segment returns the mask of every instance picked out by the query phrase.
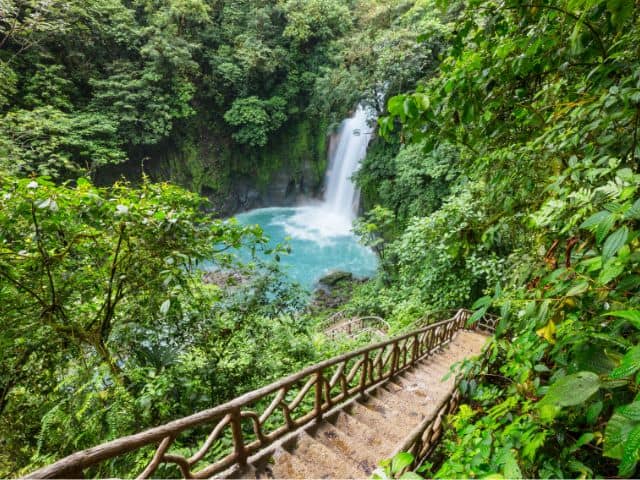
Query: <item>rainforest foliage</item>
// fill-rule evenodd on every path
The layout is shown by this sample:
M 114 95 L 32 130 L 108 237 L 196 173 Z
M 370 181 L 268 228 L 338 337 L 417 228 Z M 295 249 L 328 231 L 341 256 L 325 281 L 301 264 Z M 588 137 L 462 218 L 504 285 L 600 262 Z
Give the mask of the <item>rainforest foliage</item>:
M 234 171 L 244 171 L 267 185 L 288 154 L 302 158 L 312 150 L 318 176 L 323 174 L 326 132 L 360 100 L 380 113 L 377 135 L 357 176 L 365 211 L 354 229 L 380 256 L 378 277 L 356 288 L 347 312 L 382 315 L 397 332 L 432 310 L 473 305 L 475 319 L 490 311 L 502 318 L 485 362 L 466 362 L 463 407 L 446 421 L 447 433 L 425 473 L 439 477 L 555 477 L 634 476 L 640 453 L 640 191 L 640 7 L 632 0 L 469 0 L 450 2 L 435 0 L 100 0 L 0 0 L 0 477 L 21 475 L 70 453 L 218 404 L 354 344 L 331 344 L 315 331 L 319 313 L 303 314 L 307 297 L 286 281 L 276 264 L 238 264 L 229 253 L 233 247 L 267 248 L 260 229 L 217 219 L 199 192 L 221 194 Z M 195 193 L 138 174 L 162 157 L 169 172 Z M 124 475 L 149 460 L 147 451 L 94 474 Z M 136 165 L 134 183 L 110 181 L 113 165 Z M 223 272 L 212 281 L 203 282 L 202 268 Z M 194 444 L 187 439 L 177 447 L 193 452 Z
M 282 132 L 295 137 L 295 124 L 302 121 L 314 126 L 321 125 L 320 117 L 306 114 L 321 65 L 330 64 L 328 43 L 351 28 L 354 18 L 351 2 L 340 0 L 207 1 L 203 0 L 130 1 L 116 0 L 5 0 L 0 5 L 0 170 L 6 173 L 47 175 L 62 179 L 88 173 L 100 182 L 100 167 L 128 163 L 115 172 L 139 172 L 145 168 L 157 177 L 172 178 L 198 190 L 205 185 L 220 194 L 234 172 L 272 171 L 282 165 L 269 163 L 270 157 L 263 147 Z M 325 156 L 323 148 L 313 158 L 314 162 Z M 324 140 L 326 131 L 316 133 Z M 140 165 L 148 157 L 148 166 Z
M 640 452 L 640 400 L 637 396 L 640 366 L 640 169 L 640 8 L 633 0 L 504 1 L 471 0 L 460 3 L 437 74 L 422 79 L 412 90 L 388 99 L 388 115 L 378 121 L 383 138 L 372 148 L 358 177 L 371 208 L 358 229 L 383 252 L 384 271 L 378 284 L 369 284 L 354 301 L 353 308 L 377 312 L 399 324 L 407 323 L 424 309 L 473 304 L 475 318 L 492 311 L 502 318 L 486 364 L 472 363 L 465 366 L 473 376 L 461 383 L 467 401 L 449 421 L 447 433 L 429 474 L 438 477 L 547 478 L 607 476 L 635 476 Z M 428 30 L 419 40 L 431 42 Z
M 414 84 L 433 65 L 434 53 L 414 42 L 421 25 L 407 17 L 426 10 L 420 2 L 375 1 L 327 0 L 164 0 L 158 1 L 0 0 L 0 477 L 18 476 L 73 452 L 216 405 L 352 345 L 329 344 L 312 328 L 316 319 L 300 315 L 308 296 L 290 284 L 274 264 L 238 264 L 228 253 L 238 246 L 263 251 L 267 242 L 259 229 L 216 219 L 211 204 L 197 195 L 205 190 L 219 205 L 225 182 L 240 170 L 262 185 L 273 181 L 273 172 L 294 158 L 312 158 L 317 178 L 324 177 L 327 127 L 349 112 L 358 97 L 376 99 L 382 109 L 381 89 L 393 70 L 399 88 Z M 133 465 L 116 463 L 97 475 L 129 475 Z M 192 189 L 192 193 L 170 184 L 152 181 L 169 177 Z M 203 283 L 203 269 L 221 272 Z M 149 452 L 126 461 L 145 463 Z M 125 172 L 130 181 L 113 181 Z M 182 448 L 196 448 L 188 439 Z

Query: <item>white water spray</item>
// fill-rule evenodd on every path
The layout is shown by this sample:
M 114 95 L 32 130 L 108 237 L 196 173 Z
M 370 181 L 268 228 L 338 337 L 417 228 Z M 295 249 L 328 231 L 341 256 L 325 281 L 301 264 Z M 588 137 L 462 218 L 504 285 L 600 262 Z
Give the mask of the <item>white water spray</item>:
M 343 121 L 338 135 L 338 144 L 330 158 L 329 169 L 327 173 L 327 186 L 324 201 L 324 208 L 333 214 L 344 216 L 351 222 L 356 218 L 359 204 L 359 192 L 351 179 L 358 169 L 361 161 L 365 157 L 368 144 L 371 138 L 371 128 L 368 124 L 368 120 L 373 115 L 360 105 L 358 105 L 355 114 L 350 118 Z
M 257 209 L 238 216 L 242 224 L 260 224 L 274 243 L 290 242 L 293 254 L 283 257 L 282 263 L 287 265 L 290 276 L 310 289 L 320 277 L 334 270 L 348 271 L 360 276 L 371 276 L 376 270 L 377 258 L 373 251 L 359 244 L 351 229 L 358 211 L 359 193 L 351 178 L 358 169 L 361 161 L 364 157 L 372 132 L 367 120 L 374 117 L 373 113 L 359 105 L 354 115 L 343 121 L 338 134 L 333 137 L 329 159 L 330 163 L 326 176 L 326 191 L 324 202 L 308 201 L 303 205 L 295 207 Z

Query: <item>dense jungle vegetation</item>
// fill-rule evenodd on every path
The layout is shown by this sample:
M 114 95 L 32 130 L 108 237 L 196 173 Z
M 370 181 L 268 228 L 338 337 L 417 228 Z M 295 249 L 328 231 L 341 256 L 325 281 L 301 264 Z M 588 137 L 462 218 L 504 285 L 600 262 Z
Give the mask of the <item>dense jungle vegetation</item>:
M 301 315 L 309 296 L 284 279 L 276 264 L 238 264 L 229 254 L 232 247 L 266 249 L 262 230 L 219 220 L 215 207 L 224 206 L 235 174 L 243 171 L 259 183 L 271 183 L 280 166 L 298 170 L 306 160 L 321 179 L 325 172 L 328 126 L 345 116 L 359 98 L 383 109 L 380 91 L 392 77 L 388 90 L 398 93 L 416 82 L 434 59 L 432 53 L 414 42 L 422 23 L 412 21 L 431 7 L 430 3 L 387 1 L 371 2 L 312 0 L 163 0 L 159 1 L 1 0 L 0 11 L 0 478 L 19 475 L 80 449 L 216 405 L 351 346 L 331 344 L 314 332 L 315 317 Z M 232 269 L 235 274 L 214 283 L 203 283 L 202 267 Z M 131 472 L 117 467 L 103 475 Z M 161 180 L 173 180 L 187 190 Z
M 306 311 L 307 296 L 284 280 L 277 263 L 238 265 L 228 252 L 239 244 L 265 249 L 261 229 L 219 220 L 203 193 L 220 207 L 238 171 L 270 183 L 279 167 L 299 169 L 307 157 L 321 177 L 329 128 L 360 100 L 379 112 L 378 133 L 356 178 L 362 192 L 364 212 L 354 229 L 380 256 L 379 275 L 355 289 L 346 311 L 383 316 L 395 331 L 405 328 L 429 311 L 473 305 L 475 319 L 489 311 L 502 319 L 485 363 L 466 362 L 465 403 L 447 422 L 447 434 L 423 474 L 436 477 L 544 478 L 613 476 L 634 477 L 640 453 L 640 229 L 640 144 L 640 6 L 633 0 L 460 0 L 266 0 L 0 0 L 0 476 L 17 476 L 77 450 L 212 406 L 353 345 L 328 343 L 314 328 L 326 312 Z M 233 268 L 249 281 L 203 284 L 202 264 Z M 113 182 L 123 172 L 130 181 Z
M 371 207 L 358 229 L 382 254 L 383 270 L 378 283 L 370 282 L 354 301 L 354 307 L 382 314 L 400 324 L 411 322 L 428 305 L 433 308 L 473 303 L 476 318 L 490 310 L 503 317 L 487 363 L 466 365 L 475 376 L 461 384 L 468 400 L 449 422 L 448 434 L 439 449 L 439 460 L 426 474 L 438 477 L 549 478 L 635 475 L 640 445 L 640 400 L 637 396 L 640 377 L 639 219 L 640 33 L 638 3 L 626 0 L 504 1 L 468 0 L 453 22 L 437 74 L 426 77 L 408 92 L 388 99 L 388 115 L 379 121 L 382 137 L 372 149 L 358 177 Z M 427 30 L 418 41 L 432 43 L 433 38 Z

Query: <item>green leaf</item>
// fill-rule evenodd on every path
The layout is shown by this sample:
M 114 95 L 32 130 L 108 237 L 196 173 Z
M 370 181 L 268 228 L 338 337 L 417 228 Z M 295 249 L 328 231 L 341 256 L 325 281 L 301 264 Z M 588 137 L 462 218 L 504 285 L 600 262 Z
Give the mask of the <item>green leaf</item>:
M 166 299 L 161 305 L 160 308 L 160 312 L 162 315 L 166 315 L 169 309 L 171 304 L 171 300 L 170 299 Z
M 400 478 L 400 480 L 424 480 L 424 478 L 418 474 L 414 472 L 405 472 Z
M 638 370 L 640 369 L 640 344 L 630 349 L 624 356 L 621 361 L 619 366 L 611 372 L 610 377 L 614 379 L 618 379 L 630 376 Z
M 607 9 L 611 14 L 611 21 L 614 26 L 619 30 L 626 21 L 633 16 L 634 8 L 634 0 L 607 0 Z
M 595 231 L 596 240 L 599 245 L 614 225 L 615 221 L 615 216 L 611 213 L 610 216 L 598 225 Z
M 603 401 L 598 401 L 589 406 L 586 412 L 586 419 L 587 423 L 591 425 L 595 424 L 603 408 Z
M 589 287 L 589 283 L 585 281 L 583 281 L 574 286 L 570 289 L 569 289 L 565 295 L 566 296 L 568 297 L 575 296 L 579 295 L 585 292 Z
M 491 302 L 492 301 L 492 297 L 488 296 L 483 296 L 475 301 L 471 308 L 472 309 L 474 310 L 479 308 L 482 307 L 488 306 Z
M 628 237 L 629 232 L 626 226 L 623 226 L 615 232 L 608 237 L 605 242 L 603 248 L 602 258 L 604 264 L 609 259 L 615 255 L 619 250 L 626 242 Z
M 633 204 L 625 213 L 624 218 L 626 219 L 630 219 L 639 220 L 640 218 L 640 198 L 639 197 Z
M 479 320 L 486 314 L 488 307 L 484 307 L 479 310 L 475 311 L 467 321 L 467 325 L 471 325 L 474 323 Z
M 398 116 L 402 115 L 404 112 L 403 104 L 404 106 L 405 95 L 399 95 L 391 97 L 388 101 L 388 110 L 390 114 Z
M 568 375 L 558 380 L 550 387 L 545 396 L 538 404 L 539 407 L 551 405 L 560 407 L 564 407 L 578 405 L 584 402 L 600 389 L 601 383 L 597 374 L 587 371 L 583 371 L 574 374 Z
M 475 104 L 471 101 L 467 101 L 464 105 L 463 109 L 462 118 L 463 122 L 466 123 L 471 123 L 473 120 L 475 116 Z
M 636 425 L 629 434 L 625 443 L 624 446 L 621 462 L 619 466 L 619 475 L 626 477 L 633 475 L 635 471 L 638 459 L 638 450 L 640 447 L 640 425 Z
M 609 217 L 613 219 L 613 215 L 609 212 L 605 210 L 603 210 L 592 215 L 583 222 L 580 226 L 580 228 L 585 229 L 593 230 L 594 227 L 596 227 L 604 222 L 608 221 Z
M 419 109 L 422 111 L 428 110 L 430 106 L 430 99 L 428 95 L 424 93 L 415 93 L 414 92 L 413 97 Z
M 629 434 L 638 424 L 638 423 L 628 418 L 617 412 L 615 412 L 611 417 L 606 425 L 604 437 L 604 450 L 603 455 L 610 458 L 621 459 L 623 455 L 624 444 Z
M 617 409 L 617 413 L 625 417 L 635 421 L 640 421 L 640 401 L 637 401 L 630 404 L 625 405 Z
M 636 328 L 640 329 L 640 311 L 636 310 L 622 310 L 618 311 L 606 312 L 601 316 L 611 316 L 625 319 L 632 323 Z
M 419 112 L 418 108 L 415 101 L 413 97 L 407 96 L 403 103 L 403 113 L 409 118 L 414 118 L 418 116 Z
M 624 272 L 625 267 L 619 260 L 615 259 L 610 259 L 604 266 L 598 277 L 598 284 L 603 285 L 607 284 Z
M 408 467 L 412 464 L 414 460 L 414 456 L 407 452 L 400 452 L 393 457 L 391 465 L 391 469 L 392 473 L 398 473 Z
M 595 435 L 591 432 L 587 432 L 583 434 L 582 434 L 575 443 L 575 444 L 571 446 L 571 452 L 574 452 L 583 446 L 591 442 L 595 437 Z
M 503 469 L 503 473 L 505 478 L 512 479 L 518 479 L 523 478 L 523 476 L 516 459 L 511 450 L 510 449 L 504 458 L 505 461 Z

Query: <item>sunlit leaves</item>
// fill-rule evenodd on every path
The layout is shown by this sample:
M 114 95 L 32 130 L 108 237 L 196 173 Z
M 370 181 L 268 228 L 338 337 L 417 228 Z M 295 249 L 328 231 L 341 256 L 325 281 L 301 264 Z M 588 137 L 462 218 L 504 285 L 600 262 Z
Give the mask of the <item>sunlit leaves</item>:
M 603 262 L 607 262 L 610 258 L 614 256 L 626 242 L 628 237 L 629 231 L 627 227 L 623 226 L 607 238 L 603 246 L 602 255 Z

